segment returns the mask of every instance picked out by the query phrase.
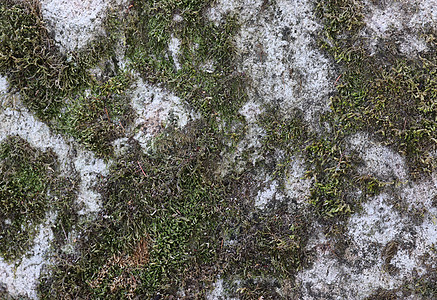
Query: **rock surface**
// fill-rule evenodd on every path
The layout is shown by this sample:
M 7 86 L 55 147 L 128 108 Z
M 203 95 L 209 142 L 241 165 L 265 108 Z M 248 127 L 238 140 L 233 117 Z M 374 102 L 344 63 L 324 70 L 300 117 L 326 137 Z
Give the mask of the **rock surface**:
M 285 299 L 436 299 L 437 244 L 437 176 L 434 169 L 415 180 L 411 174 L 407 156 L 381 141 L 364 128 L 347 137 L 345 150 L 339 158 L 337 169 L 347 156 L 355 153 L 360 161 L 356 168 L 357 178 L 373 177 L 381 183 L 381 192 L 368 196 L 349 216 L 338 220 L 341 238 L 326 231 L 334 227 L 315 217 L 308 226 L 308 240 L 304 246 L 309 263 L 300 265 L 296 272 L 278 285 L 274 274 L 252 278 L 215 276 L 216 282 L 208 286 L 207 299 L 255 299 L 255 294 L 245 294 L 244 280 L 269 282 L 269 288 Z M 248 98 L 239 111 L 244 120 L 246 131 L 232 151 L 223 150 L 215 174 L 222 177 L 233 172 L 251 172 L 253 179 L 248 188 L 252 210 L 249 217 L 266 214 L 278 207 L 294 216 L 312 214 L 311 205 L 312 186 L 318 181 L 305 175 L 311 170 L 304 155 L 295 152 L 285 163 L 288 171 L 278 176 L 277 170 L 268 165 L 285 155 L 286 150 L 277 148 L 271 151 L 273 158 L 265 157 L 263 142 L 269 132 L 260 123 L 269 107 L 274 107 L 280 118 L 288 118 L 300 110 L 305 126 L 313 135 L 320 136 L 331 130 L 319 117 L 330 110 L 330 97 L 335 94 L 342 69 L 318 44 L 323 32 L 323 24 L 316 12 L 316 1 L 306 0 L 217 0 L 199 12 L 220 27 L 229 15 L 235 15 L 240 25 L 233 41 L 236 48 L 238 72 L 246 76 Z M 7 76 L 0 76 L 0 142 L 9 136 L 18 135 L 35 148 L 54 151 L 61 167 L 61 175 L 78 181 L 77 202 L 80 223 L 91 222 L 102 214 L 101 178 L 109 176 L 113 160 L 127 153 L 133 138 L 146 153 L 153 147 L 153 142 L 171 123 L 177 128 L 186 128 L 194 121 L 202 119 L 202 114 L 161 83 L 146 82 L 133 72 L 134 82 L 126 92 L 135 120 L 123 130 L 130 133 L 113 140 L 115 157 L 108 159 L 101 158 L 72 137 L 54 129 L 53 124 L 47 124 L 21 103 L 20 92 L 10 88 Z M 377 56 L 383 41 L 394 41 L 406 58 L 417 59 L 423 54 L 437 55 L 428 45 L 429 32 L 437 31 L 437 0 L 385 1 L 350 0 L 362 8 L 364 25 L 359 34 L 371 56 Z M 104 34 L 103 20 L 108 12 L 115 9 L 128 11 L 133 3 L 126 1 L 94 0 L 41 0 L 41 10 L 47 29 L 62 53 L 68 57 L 74 52 L 85 48 L 96 36 Z M 9 262 L 0 257 L 0 296 L 16 298 L 23 296 L 34 299 L 51 297 L 37 292 L 40 278 L 50 273 L 49 268 L 54 262 L 51 244 L 54 239 L 52 218 L 47 217 L 45 222 L 39 225 L 33 246 L 19 261 Z M 173 35 L 168 42 L 168 54 L 176 72 L 185 69 L 184 60 L 181 56 L 184 41 Z M 75 252 L 82 234 L 79 225 L 66 236 L 65 252 Z M 190 289 L 180 285 L 178 295 L 190 298 Z M 355 186 L 351 193 L 358 199 L 367 192 Z M 147 178 L 148 173 L 137 160 L 137 173 Z M 215 61 L 203 66 L 205 72 L 215 72 Z M 176 25 L 184 21 L 177 11 L 173 21 Z M 125 280 L 125 285 L 133 287 L 121 274 L 119 281 Z M 231 248 L 237 239 L 225 241 Z M 415 288 L 424 282 L 424 287 L 422 291 Z M 125 298 L 132 299 L 134 295 L 126 293 Z M 123 57 L 124 63 L 129 64 L 129 58 Z

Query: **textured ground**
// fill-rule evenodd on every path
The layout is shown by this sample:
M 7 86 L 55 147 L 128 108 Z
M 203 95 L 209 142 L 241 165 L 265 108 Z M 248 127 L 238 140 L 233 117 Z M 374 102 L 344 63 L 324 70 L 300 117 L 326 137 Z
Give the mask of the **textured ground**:
M 206 55 L 190 70 L 190 52 L 203 53 L 202 38 L 183 30 L 185 11 L 179 7 L 171 12 L 173 18 L 152 34 L 167 36 L 156 45 L 166 47 L 160 52 L 141 52 L 139 42 L 132 47 L 130 32 L 117 22 L 111 34 L 112 52 L 87 70 L 96 86 L 66 93 L 59 98 L 67 105 L 48 118 L 30 104 L 19 85 L 12 85 L 13 72 L 0 64 L 0 143 L 15 135 L 42 153 L 54 153 L 57 178 L 71 182 L 75 217 L 69 230 L 55 230 L 66 215 L 57 206 L 54 186 L 46 190 L 51 208 L 43 210 L 44 219 L 28 221 L 21 229 L 33 231 L 31 244 L 20 257 L 0 256 L 0 299 L 48 299 L 61 297 L 98 299 L 104 297 L 171 299 L 179 298 L 238 299 L 435 299 L 437 295 L 437 185 L 435 135 L 437 91 L 433 84 L 437 82 L 436 62 L 437 0 L 367 0 L 327 1 L 340 7 L 331 24 L 353 18 L 346 7 L 359 8 L 362 17 L 359 30 L 345 43 L 353 29 L 340 29 L 331 40 L 326 37 L 326 19 L 320 13 L 323 1 L 301 0 L 213 0 L 194 13 L 221 30 L 233 15 L 239 25 L 232 36 L 235 69 L 228 71 L 220 65 L 220 56 Z M 85 54 L 100 37 L 107 38 L 108 15 L 128 19 L 138 1 L 84 0 L 40 0 L 41 16 L 53 45 L 67 63 Z M 406 84 L 414 92 L 395 86 L 395 94 L 425 101 L 415 104 L 423 114 L 425 129 L 410 127 L 418 137 L 399 141 L 396 132 L 410 130 L 409 116 L 404 116 L 403 104 L 392 108 L 388 102 L 372 104 L 379 96 L 365 80 L 349 85 L 348 73 L 356 61 L 337 45 L 359 49 L 384 69 L 382 78 L 368 80 L 386 85 L 402 81 L 399 61 L 411 66 L 426 56 L 432 67 L 416 83 L 414 73 Z M 228 80 L 243 78 L 245 95 L 240 104 L 221 110 L 215 99 L 227 99 L 226 92 L 209 87 L 224 81 Z M 97 98 L 105 99 L 94 119 L 66 121 L 62 115 L 86 115 L 94 106 L 80 110 L 75 106 Z M 403 117 L 400 122 L 390 115 L 375 119 L 375 125 L 366 123 L 367 107 Z M 126 76 L 128 85 L 106 94 L 104 85 L 117 76 Z M 356 111 L 344 109 L 346 101 L 336 99 L 365 99 Z M 2 210 L 0 236 L 4 235 L 12 220 Z M 109 128 L 94 134 L 75 134 L 102 124 Z M 135 218 L 140 212 L 152 217 L 145 226 Z M 158 218 L 175 218 L 175 225 L 154 221 Z M 149 0 L 157 14 L 166 9 Z M 151 194 L 162 202 L 155 205 L 147 202 Z M 364 121 L 349 121 L 363 111 Z M 213 211 L 203 207 L 208 200 L 215 205 Z M 389 77 L 392 69 L 400 69 L 393 81 Z M 207 241 L 197 235 L 220 236 Z M 359 84 L 368 87 L 361 98 Z M 192 124 L 204 124 L 199 134 Z M 110 248 L 107 257 L 102 256 L 105 244 Z M 144 31 L 134 31 L 133 36 L 143 37 Z M 10 204 L 5 197 L 0 203 L 5 207 Z M 86 269 L 88 259 L 96 269 Z M 159 235 L 169 227 L 170 235 Z M 213 144 L 221 138 L 220 147 Z M 140 186 L 142 191 L 130 190 Z

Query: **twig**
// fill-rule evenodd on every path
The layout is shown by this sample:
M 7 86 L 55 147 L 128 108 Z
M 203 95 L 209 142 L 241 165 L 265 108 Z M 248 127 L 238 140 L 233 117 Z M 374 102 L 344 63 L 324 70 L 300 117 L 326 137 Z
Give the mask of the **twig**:
M 146 173 L 144 171 L 139 161 L 137 161 L 138 164 L 141 170 L 145 177 L 147 177 Z
M 340 74 L 337 78 L 334 83 L 335 86 L 341 77 L 343 75 L 341 74 Z
M 119 123 L 120 125 L 123 130 L 123 132 L 127 132 L 126 131 L 124 127 L 121 122 L 121 120 L 119 120 Z
M 68 238 L 64 228 L 62 224 L 62 222 L 60 222 L 62 230 L 63 230 L 64 235 L 66 242 L 68 239 Z
M 105 109 L 106 114 L 108 118 L 108 121 L 111 121 L 107 108 L 105 106 L 104 110 Z

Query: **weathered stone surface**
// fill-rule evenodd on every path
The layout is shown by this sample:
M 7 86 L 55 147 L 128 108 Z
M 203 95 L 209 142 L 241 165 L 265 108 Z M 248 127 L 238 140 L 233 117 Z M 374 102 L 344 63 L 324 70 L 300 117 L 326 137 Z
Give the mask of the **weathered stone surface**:
M 336 219 L 320 216 L 313 198 L 315 185 L 322 184 L 313 172 L 329 172 L 328 168 L 317 170 L 306 154 L 313 138 L 328 139 L 339 132 L 332 128 L 331 124 L 341 128 L 343 121 L 320 119 L 332 110 L 330 97 L 336 94 L 345 68 L 319 45 L 324 38 L 323 20 L 316 13 L 316 5 L 323 1 L 301 0 L 219 0 L 210 2 L 198 13 L 218 26 L 224 26 L 229 15 L 235 16 L 240 25 L 234 36 L 236 71 L 246 80 L 247 98 L 238 111 L 244 123 L 233 122 L 214 112 L 210 122 L 220 137 L 225 136 L 225 144 L 210 173 L 221 179 L 232 174 L 251 179 L 228 195 L 242 200 L 241 206 L 250 207 L 246 221 L 263 230 L 255 233 L 234 223 L 222 238 L 220 248 L 236 259 L 240 243 L 238 233 L 245 230 L 258 241 L 271 238 L 269 246 L 281 253 L 295 246 L 305 258 L 296 265 L 297 270 L 283 270 L 282 277 L 272 273 L 257 273 L 260 268 L 268 268 L 257 263 L 245 275 L 220 272 L 222 266 L 213 264 L 207 280 L 182 284 L 168 289 L 179 298 L 205 297 L 209 299 L 263 299 L 279 297 L 286 299 L 435 299 L 437 291 L 436 273 L 437 269 L 437 177 L 434 164 L 427 161 L 431 171 L 413 175 L 409 153 L 403 153 L 364 127 L 344 136 L 337 165 L 329 167 L 341 171 L 344 163 L 355 158 L 359 162 L 353 165 L 356 182 L 377 181 L 378 191 L 367 191 L 357 184 L 336 197 L 349 197 L 356 205 L 351 213 L 346 213 Z M 97 64 L 90 79 L 124 72 L 134 79 L 123 94 L 132 111 L 132 122 L 125 126 L 104 107 L 98 120 L 112 123 L 121 133 L 111 141 L 114 155 L 103 158 L 92 152 L 83 142 L 62 131 L 57 121 L 43 123 L 20 101 L 20 92 L 9 86 L 9 73 L 0 76 L 0 142 L 9 136 L 18 135 L 34 147 L 45 151 L 51 149 L 57 156 L 62 176 L 77 182 L 76 203 L 78 207 L 78 223 L 66 234 L 61 252 L 55 252 L 54 217 L 49 215 L 44 223 L 38 225 L 32 249 L 20 260 L 9 262 L 0 257 L 0 291 L 0 297 L 51 298 L 38 291 L 39 279 L 50 274 L 50 267 L 56 265 L 55 255 L 62 253 L 80 258 L 80 240 L 86 234 L 80 231 L 96 219 L 107 220 L 113 218 L 103 208 L 104 178 L 109 178 L 114 160 L 121 165 L 135 164 L 139 184 L 149 179 L 149 170 L 144 170 L 140 159 L 131 162 L 123 160 L 137 145 L 144 155 L 157 151 L 153 146 L 166 128 L 187 129 L 194 122 L 206 119 L 205 115 L 184 97 L 171 90 L 171 82 L 160 82 L 158 74 L 147 82 L 138 74 L 126 53 L 126 33 L 118 36 L 114 53 Z M 429 45 L 437 30 L 437 1 L 433 0 L 349 0 L 343 1 L 361 8 L 363 25 L 358 33 L 359 43 L 370 57 L 378 57 L 388 44 L 397 46 L 399 58 L 419 61 L 422 55 L 437 55 Z M 98 37 L 105 36 L 104 20 L 113 11 L 126 18 L 136 1 L 86 0 L 40 0 L 41 14 L 49 34 L 67 61 L 84 50 Z M 273 108 L 275 113 L 273 122 L 279 123 L 300 113 L 305 131 L 301 139 L 282 146 L 264 144 L 270 134 L 262 122 Z M 135 268 L 119 259 L 120 276 L 109 280 L 103 265 L 93 278 L 96 286 L 108 279 L 107 293 L 117 293 L 122 285 L 127 290 L 123 297 L 132 299 L 139 284 L 129 277 Z M 183 38 L 172 32 L 167 47 L 168 72 L 184 72 L 186 67 Z M 177 163 L 181 171 L 192 161 L 203 159 L 195 153 L 210 153 L 198 146 Z M 198 68 L 209 75 L 222 67 L 209 56 Z M 275 235 L 267 218 L 274 218 L 274 225 L 286 219 L 287 237 Z M 166 30 L 175 30 L 185 22 L 183 11 L 176 10 Z M 294 226 L 305 218 L 306 234 L 296 243 Z M 206 100 L 212 98 L 197 82 L 191 94 L 203 93 Z M 167 183 L 166 188 L 180 190 L 181 180 Z M 265 296 L 247 288 L 247 282 L 260 288 Z M 174 218 L 186 218 L 177 209 L 172 213 Z M 232 140 L 239 127 L 244 127 L 242 135 Z M 427 95 L 435 107 L 437 94 Z M 437 156 L 430 151 L 425 158 L 431 160 Z M 286 150 L 298 145 L 299 149 L 290 154 Z M 231 263 L 217 254 L 223 261 L 223 269 Z M 93 93 L 85 89 L 77 98 Z M 130 203 L 126 206 L 135 211 L 135 204 Z M 215 210 L 227 210 L 219 204 Z M 194 52 L 199 44 L 190 45 Z M 154 73 L 146 67 L 145 74 Z M 67 103 L 75 97 L 61 100 Z M 105 99 L 117 94 L 112 92 Z

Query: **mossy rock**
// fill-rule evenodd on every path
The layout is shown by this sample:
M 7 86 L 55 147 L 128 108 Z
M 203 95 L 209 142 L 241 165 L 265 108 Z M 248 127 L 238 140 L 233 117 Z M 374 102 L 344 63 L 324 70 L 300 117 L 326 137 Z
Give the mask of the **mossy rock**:
M 56 155 L 51 151 L 43 152 L 30 146 L 28 142 L 17 136 L 13 136 L 2 141 L 0 145 L 0 199 L 1 203 L 0 214 L 1 229 L 0 240 L 0 253 L 8 262 L 18 259 L 32 247 L 34 238 L 38 230 L 38 225 L 45 221 L 49 213 L 59 210 L 59 227 L 65 226 L 64 230 L 69 230 L 75 217 L 71 201 L 73 197 L 72 185 L 68 187 L 65 179 L 59 177 L 59 167 Z M 65 218 L 66 214 L 70 214 L 69 221 Z

